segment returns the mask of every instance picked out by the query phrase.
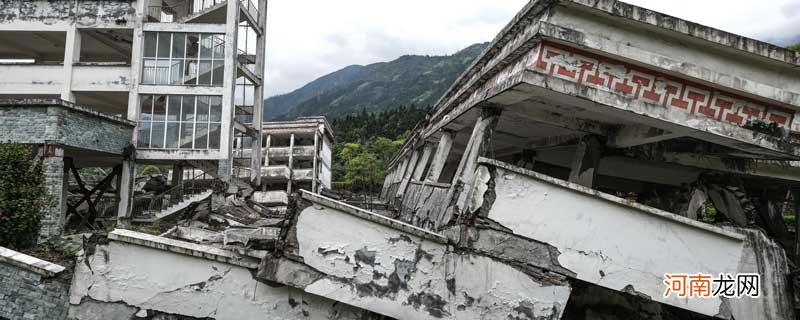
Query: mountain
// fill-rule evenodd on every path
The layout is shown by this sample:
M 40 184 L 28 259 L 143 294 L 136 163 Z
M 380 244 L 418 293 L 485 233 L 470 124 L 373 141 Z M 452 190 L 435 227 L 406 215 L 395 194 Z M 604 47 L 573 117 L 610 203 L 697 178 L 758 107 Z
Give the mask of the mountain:
M 489 43 L 472 45 L 454 54 L 446 56 L 431 56 L 405 55 L 393 61 L 376 63 L 364 66 L 352 65 L 319 78 L 296 90 L 286 94 L 271 97 L 265 100 L 265 118 L 269 120 L 293 119 L 299 116 L 324 115 L 332 119 L 364 110 L 374 112 L 392 109 L 401 105 L 430 107 L 482 51 Z

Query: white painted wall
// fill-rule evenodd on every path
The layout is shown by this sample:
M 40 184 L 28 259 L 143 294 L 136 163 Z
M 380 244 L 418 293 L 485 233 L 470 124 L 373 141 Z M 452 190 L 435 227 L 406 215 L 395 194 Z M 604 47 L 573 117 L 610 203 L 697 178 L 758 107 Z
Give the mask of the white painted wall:
M 256 281 L 248 269 L 223 263 L 111 240 L 109 245 L 97 245 L 95 255 L 78 258 L 70 296 L 71 314 L 79 319 L 92 319 L 99 316 L 98 312 L 104 312 L 105 319 L 120 319 L 125 309 L 113 304 L 91 305 L 91 300 L 103 302 L 119 302 L 138 310 L 152 310 L 194 317 L 209 317 L 220 320 L 261 319 L 330 319 L 331 315 L 337 314 L 343 319 L 360 319 L 362 311 L 288 287 L 272 287 Z M 91 313 L 81 308 L 91 308 Z

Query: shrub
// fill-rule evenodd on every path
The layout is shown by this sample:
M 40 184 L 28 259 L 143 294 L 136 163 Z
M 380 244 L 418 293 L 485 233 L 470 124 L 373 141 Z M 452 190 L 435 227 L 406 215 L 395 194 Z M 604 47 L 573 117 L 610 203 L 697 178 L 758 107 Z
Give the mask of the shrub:
M 33 160 L 33 151 L 31 147 L 12 143 L 0 143 L 0 246 L 8 247 L 14 249 L 25 249 L 35 245 L 40 225 L 42 211 L 49 203 L 49 197 L 46 192 L 41 163 Z

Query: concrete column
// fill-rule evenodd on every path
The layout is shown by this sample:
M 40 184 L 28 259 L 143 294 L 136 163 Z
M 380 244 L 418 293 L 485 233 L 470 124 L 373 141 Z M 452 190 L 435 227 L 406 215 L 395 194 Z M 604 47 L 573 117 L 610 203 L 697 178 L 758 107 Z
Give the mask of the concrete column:
M 412 176 L 413 180 L 422 181 L 422 177 L 424 173 L 427 164 L 433 151 L 433 144 L 426 142 L 423 147 L 423 151 L 421 156 L 416 167 Z
M 579 141 L 573 160 L 569 177 L 569 181 L 578 184 L 591 188 L 593 187 L 595 178 L 597 173 L 597 168 L 601 159 L 604 145 L 597 136 L 591 135 L 587 135 Z
M 119 178 L 120 181 L 118 191 L 119 202 L 117 216 L 117 224 L 122 227 L 125 227 L 129 225 L 134 201 L 133 192 L 135 180 L 135 164 L 133 160 L 124 160 L 122 163 L 122 167 Z
M 290 136 L 289 155 L 288 153 L 289 158 L 288 162 L 289 174 L 289 179 L 287 185 L 287 194 L 291 194 L 292 190 L 293 174 L 293 152 L 295 137 L 296 136 L 292 133 Z
M 235 96 L 235 81 L 238 72 L 237 65 L 237 44 L 240 1 L 228 1 L 227 4 L 225 32 L 225 46 L 224 50 L 225 54 L 223 78 L 222 103 L 222 116 L 220 150 L 228 159 L 219 161 L 218 172 L 219 177 L 226 181 L 230 181 L 232 166 L 232 149 L 235 129 L 233 124 L 235 112 L 234 102 Z
M 261 83 L 255 83 L 254 92 L 255 90 L 252 127 L 258 132 L 252 141 L 251 158 L 251 185 L 256 187 L 261 185 L 261 178 L 260 169 L 262 161 L 262 152 L 255 152 L 262 147 L 263 115 L 264 106 L 263 104 L 264 74 L 265 45 L 266 33 L 266 18 L 267 0 L 259 0 L 258 7 L 259 15 L 256 28 L 260 29 L 261 33 L 257 34 L 256 45 L 256 63 L 255 74 L 261 79 Z
M 418 160 L 419 156 L 419 150 L 415 149 L 412 154 L 410 160 L 409 158 L 408 166 L 403 175 L 400 186 L 397 192 L 396 197 L 400 199 L 403 197 L 417 165 Z
M 317 192 L 318 176 L 318 168 L 319 146 L 319 132 L 315 130 L 314 139 L 314 148 L 313 163 L 312 186 L 312 192 Z
M 466 202 L 469 198 L 473 182 L 474 172 L 477 167 L 477 160 L 479 156 L 486 156 L 490 150 L 490 144 L 493 132 L 496 125 L 500 118 L 501 110 L 493 108 L 487 107 L 481 110 L 481 115 L 477 120 L 475 125 L 467 147 L 461 159 L 450 188 L 448 199 L 457 199 L 456 203 L 459 209 L 465 208 Z
M 271 135 L 268 134 L 266 138 L 265 146 L 264 150 L 263 163 L 264 166 L 268 166 L 269 164 L 269 150 L 271 146 Z
M 43 242 L 50 238 L 61 234 L 65 220 L 67 206 L 66 201 L 69 176 L 65 170 L 64 159 L 64 151 L 62 146 L 44 145 L 41 154 L 43 155 L 42 166 L 42 172 L 44 176 L 45 189 L 47 193 L 51 198 L 52 204 L 43 210 L 38 240 L 39 243 Z
M 79 61 L 81 48 L 81 35 L 79 30 L 73 26 L 67 31 L 66 38 L 64 56 L 64 61 L 63 65 L 64 69 L 64 81 L 60 99 L 72 102 L 76 102 L 76 98 L 72 91 L 73 69 L 73 64 Z
M 426 180 L 432 182 L 438 182 L 451 150 L 453 142 L 455 136 L 455 132 L 447 130 L 443 130 L 436 151 L 432 160 L 431 165 Z
M 182 201 L 183 194 L 182 190 L 174 189 L 176 186 L 180 185 L 183 181 L 183 166 L 180 164 L 174 164 L 172 168 L 171 184 L 171 188 L 173 188 L 173 193 L 170 199 L 170 203 L 176 204 Z

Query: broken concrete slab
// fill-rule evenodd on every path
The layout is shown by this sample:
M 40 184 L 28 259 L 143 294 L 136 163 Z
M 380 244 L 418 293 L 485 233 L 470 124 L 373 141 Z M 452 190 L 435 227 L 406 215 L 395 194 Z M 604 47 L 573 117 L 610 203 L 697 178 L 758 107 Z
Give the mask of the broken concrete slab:
M 145 246 L 112 238 L 108 244 L 97 244 L 89 254 L 78 257 L 70 295 L 71 314 L 76 320 L 97 319 L 97 315 L 107 315 L 104 319 L 128 318 L 131 314 L 147 315 L 170 314 L 176 317 L 225 320 L 262 319 L 329 319 L 333 316 L 338 319 L 375 319 L 373 313 L 313 295 L 288 287 L 272 286 L 256 281 L 248 268 L 211 259 L 176 253 L 159 246 Z M 169 246 L 171 241 L 160 241 Z
M 399 319 L 475 319 L 498 318 L 560 318 L 571 289 L 563 276 L 541 273 L 536 277 L 495 259 L 475 253 L 461 252 L 449 245 L 445 237 L 367 211 L 354 209 L 343 203 L 308 193 L 303 193 L 304 204 L 291 225 L 283 255 L 267 258 L 260 269 L 259 277 L 265 280 L 293 286 L 312 293 Z M 480 280 L 474 277 L 481 273 Z
M 270 227 L 260 227 L 258 228 L 229 228 L 223 231 L 224 237 L 224 244 L 227 245 L 234 243 L 238 243 L 246 246 L 251 240 L 277 240 L 280 234 L 281 230 L 280 228 Z

